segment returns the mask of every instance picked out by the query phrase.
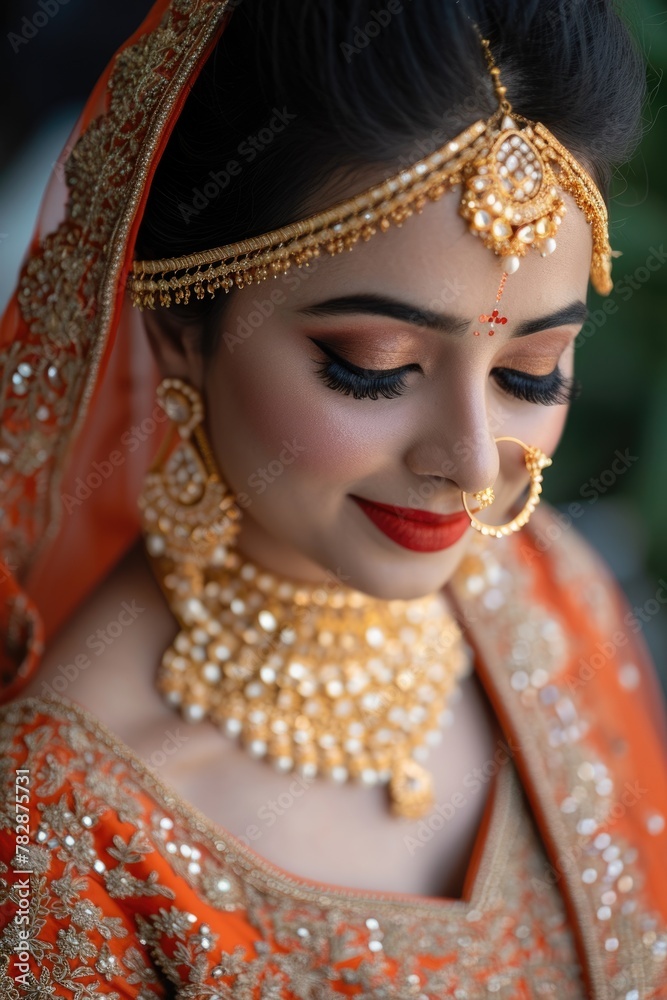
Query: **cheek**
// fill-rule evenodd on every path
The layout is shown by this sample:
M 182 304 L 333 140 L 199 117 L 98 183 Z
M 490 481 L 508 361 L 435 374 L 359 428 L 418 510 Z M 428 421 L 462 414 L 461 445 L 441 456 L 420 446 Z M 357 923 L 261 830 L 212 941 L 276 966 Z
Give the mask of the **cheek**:
M 328 388 L 318 378 L 312 358 L 317 356 L 316 349 L 293 348 L 288 337 L 282 336 L 280 351 L 270 345 L 271 330 L 262 331 L 268 337 L 240 345 L 233 353 L 218 357 L 208 378 L 207 395 L 211 416 L 210 427 L 215 451 L 223 470 L 238 489 L 251 473 L 279 457 L 286 447 L 297 457 L 285 471 L 290 474 L 285 479 L 302 476 L 340 485 L 358 478 L 380 463 L 385 452 L 386 431 L 366 406 Z M 280 335 L 276 330 L 275 343 Z
M 496 436 L 513 436 L 528 445 L 538 446 L 550 457 L 555 451 L 563 431 L 568 411 L 568 406 L 536 406 L 534 415 L 524 417 L 508 423 Z M 525 451 L 512 442 L 500 442 L 498 445 L 500 457 L 500 480 L 502 484 L 502 498 L 508 504 L 514 502 L 528 485 L 528 476 L 525 464 Z M 554 467 L 547 467 L 543 473 L 546 482 Z
M 522 416 L 515 424 L 516 430 L 506 432 L 512 434 L 528 444 L 540 447 L 546 454 L 551 455 L 556 448 L 562 434 L 568 414 L 568 406 L 548 406 L 537 405 L 525 408 L 535 410 L 529 415 Z
M 530 405 L 523 402 L 499 409 L 498 429 L 494 431 L 495 436 L 515 436 L 526 444 L 538 446 L 550 457 L 555 451 L 562 435 L 569 411 L 569 405 Z M 508 442 L 499 444 L 502 468 L 507 479 L 523 476 L 525 481 L 525 465 L 520 447 Z M 569 379 L 573 374 L 574 366 L 574 354 L 573 347 L 568 347 L 559 358 L 554 358 L 564 376 Z
M 568 409 L 567 405 L 550 408 L 554 411 L 547 414 L 540 428 L 539 440 L 535 442 L 550 456 L 555 450 L 562 434 L 567 417 Z

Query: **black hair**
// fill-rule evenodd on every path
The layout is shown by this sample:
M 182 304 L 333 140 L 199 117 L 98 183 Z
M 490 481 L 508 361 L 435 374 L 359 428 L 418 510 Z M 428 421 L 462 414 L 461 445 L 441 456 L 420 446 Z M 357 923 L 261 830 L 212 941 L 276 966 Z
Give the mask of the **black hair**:
M 386 0 L 380 5 L 370 0 L 232 0 L 231 20 L 191 90 L 156 171 L 139 232 L 135 256 L 140 259 L 172 257 L 244 239 L 298 220 L 362 189 L 349 180 L 360 167 L 378 166 L 377 181 L 433 151 L 474 120 L 488 117 L 498 106 L 474 23 L 487 39 L 516 113 L 544 123 L 571 152 L 587 165 L 607 198 L 614 169 L 628 158 L 641 136 L 641 111 L 645 93 L 645 66 L 637 46 L 611 0 Z M 187 306 L 172 307 L 171 314 L 209 324 L 229 297 L 220 291 L 213 301 L 192 299 Z M 323 205 L 316 202 L 318 188 L 333 177 L 338 183 Z

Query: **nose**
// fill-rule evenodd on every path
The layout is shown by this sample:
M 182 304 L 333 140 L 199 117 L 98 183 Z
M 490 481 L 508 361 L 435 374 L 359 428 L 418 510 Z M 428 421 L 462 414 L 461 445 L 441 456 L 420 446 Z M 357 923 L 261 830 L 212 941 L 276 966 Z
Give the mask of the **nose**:
M 450 397 L 445 406 L 429 407 L 429 412 L 421 426 L 421 432 L 410 446 L 405 456 L 406 464 L 412 473 L 445 493 L 447 484 L 470 495 L 494 484 L 499 474 L 499 451 L 493 436 L 503 434 L 502 430 L 493 430 L 491 416 L 488 412 L 484 399 L 473 399 L 470 393 L 459 391 L 454 398 Z

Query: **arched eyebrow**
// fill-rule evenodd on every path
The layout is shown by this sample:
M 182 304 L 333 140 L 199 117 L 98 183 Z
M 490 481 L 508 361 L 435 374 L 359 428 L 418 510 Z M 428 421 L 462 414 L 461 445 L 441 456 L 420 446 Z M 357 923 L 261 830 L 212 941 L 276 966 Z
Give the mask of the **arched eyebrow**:
M 585 303 L 580 300 L 576 300 L 568 305 L 549 314 L 518 324 L 512 333 L 511 337 L 520 337 L 561 326 L 583 324 L 589 316 L 589 311 Z
M 314 303 L 296 310 L 298 314 L 316 316 L 328 316 L 362 314 L 381 315 L 409 324 L 430 329 L 449 336 L 462 337 L 469 329 L 474 320 L 421 308 L 393 298 L 369 293 L 337 297 Z M 522 322 L 516 326 L 511 334 L 513 338 L 565 325 L 584 323 L 589 313 L 584 302 L 577 300 L 549 314 Z

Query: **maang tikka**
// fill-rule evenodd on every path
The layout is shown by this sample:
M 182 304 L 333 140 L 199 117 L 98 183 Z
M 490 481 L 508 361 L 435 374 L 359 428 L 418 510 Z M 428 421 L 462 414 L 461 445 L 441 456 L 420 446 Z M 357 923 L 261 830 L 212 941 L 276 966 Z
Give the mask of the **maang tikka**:
M 531 247 L 546 257 L 556 249 L 556 235 L 565 214 L 564 191 L 571 196 L 591 227 L 593 246 L 590 274 L 595 289 L 604 296 L 611 291 L 611 249 L 608 237 L 608 214 L 604 199 L 591 175 L 542 123 L 529 120 L 513 111 L 487 39 L 480 38 L 499 106 L 487 120 L 476 121 L 438 149 L 376 185 L 321 212 L 275 230 L 231 244 L 164 259 L 134 261 L 128 284 L 134 305 L 142 309 L 189 302 L 192 293 L 198 300 L 282 275 L 293 267 L 306 267 L 323 253 L 335 256 L 395 225 L 400 227 L 412 214 L 420 214 L 428 201 L 436 201 L 453 188 L 460 187 L 459 212 L 474 235 L 503 260 L 503 275 L 513 274 Z M 489 322 L 492 334 L 501 315 L 492 311 L 479 322 Z M 506 278 L 495 302 L 498 306 Z
M 347 587 L 332 573 L 323 585 L 311 585 L 279 577 L 243 558 L 235 548 L 241 516 L 233 495 L 220 478 L 202 425 L 203 407 L 199 394 L 188 384 L 174 378 L 162 381 L 157 396 L 174 424 L 146 480 L 140 501 L 146 546 L 156 575 L 181 630 L 162 658 L 156 681 L 159 692 L 191 722 L 208 718 L 231 737 L 239 737 L 250 754 L 271 760 L 280 771 L 296 770 L 307 778 L 323 773 L 339 783 L 353 778 L 368 785 L 387 784 L 393 813 L 414 819 L 427 813 L 434 804 L 432 777 L 422 764 L 452 718 L 451 705 L 458 699 L 458 683 L 471 670 L 471 656 L 456 622 L 446 611 L 439 594 L 408 601 L 378 599 Z

